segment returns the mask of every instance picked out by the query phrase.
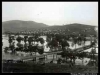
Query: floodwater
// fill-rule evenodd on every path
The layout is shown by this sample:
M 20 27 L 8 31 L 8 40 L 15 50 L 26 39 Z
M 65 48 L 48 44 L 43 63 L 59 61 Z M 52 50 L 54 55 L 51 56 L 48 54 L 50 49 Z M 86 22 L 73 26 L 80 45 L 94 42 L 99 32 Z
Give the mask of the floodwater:
M 2 40 L 3 44 L 2 49 L 2 59 L 12 59 L 16 60 L 26 56 L 26 57 L 31 55 L 29 54 L 31 53 L 20 52 L 20 51 L 15 54 L 15 55 L 7 53 L 5 55 L 4 50 L 4 48 L 9 46 L 8 39 L 8 37 L 4 35 L 2 37 L 3 39 Z M 81 65 L 82 64 L 82 60 L 78 59 L 77 58 L 75 62 L 77 66 L 78 65 Z M 88 58 L 84 58 L 83 60 L 83 64 L 86 65 L 87 64 L 90 59 Z M 45 52 L 50 51 L 48 50 L 51 49 L 46 47 L 47 42 L 45 41 L 44 45 L 45 46 L 44 51 L 47 51 Z M 48 61 L 52 60 L 53 56 L 52 55 L 48 55 L 47 58 L 48 59 L 50 60 Z M 75 49 L 75 46 L 71 46 L 72 42 L 69 42 L 70 46 L 71 49 Z M 90 43 L 90 41 L 86 41 L 85 45 L 89 45 Z M 76 48 L 82 47 L 83 45 L 80 46 L 76 44 Z M 41 36 L 43 39 L 46 40 L 46 36 Z M 91 50 L 91 48 L 84 51 L 90 52 Z M 98 53 L 98 48 L 96 48 L 96 53 Z M 16 48 L 17 41 L 15 41 L 15 46 Z M 20 42 L 23 44 L 24 44 L 24 41 Z M 39 45 L 41 45 L 40 42 Z M 37 55 L 39 55 L 38 52 Z M 57 61 L 53 62 L 56 63 L 56 62 Z M 85 62 L 86 60 L 87 62 L 87 63 Z M 23 37 L 22 34 L 21 36 Z M 27 41 L 27 43 L 28 43 L 28 42 Z

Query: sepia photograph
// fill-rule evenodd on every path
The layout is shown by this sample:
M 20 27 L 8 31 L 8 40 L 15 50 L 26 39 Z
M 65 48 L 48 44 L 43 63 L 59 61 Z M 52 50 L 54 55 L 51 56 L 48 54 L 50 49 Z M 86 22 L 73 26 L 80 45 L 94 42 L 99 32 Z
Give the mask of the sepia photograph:
M 98 2 L 94 1 L 95 2 L 15 2 L 11 1 L 9 2 L 5 1 L 3 2 L 2 3 L 2 73 L 69 73 L 73 75 L 80 73 L 80 75 L 86 73 L 91 73 L 96 75 L 98 72 Z

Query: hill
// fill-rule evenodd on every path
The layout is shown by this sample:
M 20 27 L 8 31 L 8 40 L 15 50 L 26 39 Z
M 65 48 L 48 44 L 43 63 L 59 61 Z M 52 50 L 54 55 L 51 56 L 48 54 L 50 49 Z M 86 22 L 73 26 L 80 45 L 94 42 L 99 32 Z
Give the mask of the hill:
M 63 35 L 63 32 L 67 34 L 72 34 L 70 33 L 76 32 L 77 34 L 82 33 L 82 34 L 86 34 L 89 35 L 87 34 L 95 35 L 96 33 L 94 29 L 96 26 L 87 25 L 83 24 L 74 23 L 72 24 L 68 24 L 61 26 L 52 26 L 44 28 L 43 29 L 53 30 L 51 31 L 55 30 L 59 31 L 59 30 L 63 31 L 61 32 Z
M 49 26 L 45 24 L 41 23 L 39 23 L 32 21 L 28 21 L 14 20 L 10 20 L 12 21 L 7 21 L 2 23 L 2 26 L 3 30 L 1 31 L 5 32 L 9 32 L 7 31 L 13 32 L 28 31 L 32 31 L 40 29 L 44 30 L 48 30 L 46 31 L 51 30 L 53 33 L 54 31 L 57 32 L 63 31 L 60 33 L 72 34 L 70 33 L 76 32 L 78 35 L 80 33 L 89 35 L 90 34 L 95 35 L 96 34 L 94 28 L 96 27 L 94 26 L 88 25 L 75 23 L 71 24 L 68 24 L 60 26 L 59 25 L 57 26 L 58 25 L 53 26 Z
M 28 21 L 14 20 L 10 20 L 12 21 L 8 21 L 2 22 L 2 25 L 3 31 L 8 31 L 13 32 L 26 31 L 37 29 L 43 27 L 47 27 L 47 25 L 42 23 L 38 23 L 33 21 Z

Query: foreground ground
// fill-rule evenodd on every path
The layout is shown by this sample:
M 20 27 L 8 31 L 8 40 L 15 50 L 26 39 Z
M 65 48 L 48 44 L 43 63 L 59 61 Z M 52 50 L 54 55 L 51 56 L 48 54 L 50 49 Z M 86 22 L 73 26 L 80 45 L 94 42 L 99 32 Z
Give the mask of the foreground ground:
M 26 63 L 3 63 L 3 68 L 2 66 L 3 70 L 3 74 L 4 72 L 8 73 L 6 72 L 14 73 L 18 72 L 19 73 L 98 73 L 98 67 L 92 66 L 87 65 L 87 66 L 76 65 L 72 67 L 70 67 L 70 66 L 66 64 L 67 65 L 55 64 L 51 63 L 53 64 L 49 63 L 40 65 L 42 64 L 38 64 Z

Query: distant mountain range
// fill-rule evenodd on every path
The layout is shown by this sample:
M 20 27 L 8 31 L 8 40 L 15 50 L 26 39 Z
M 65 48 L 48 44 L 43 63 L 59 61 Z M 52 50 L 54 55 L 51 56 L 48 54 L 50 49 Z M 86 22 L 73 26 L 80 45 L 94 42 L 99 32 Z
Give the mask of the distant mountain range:
M 5 32 L 9 32 L 7 31 L 13 32 L 26 31 L 33 31 L 39 29 L 43 29 L 56 30 L 69 30 L 70 33 L 74 32 L 78 32 L 83 33 L 84 29 L 85 30 L 87 31 L 84 33 L 89 34 L 93 34 L 94 36 L 95 32 L 95 29 L 94 31 L 95 26 L 80 24 L 76 23 L 64 25 L 62 26 L 55 26 L 57 25 L 53 26 L 50 26 L 42 23 L 38 23 L 33 21 L 28 21 L 14 20 L 10 20 L 12 21 L 8 21 L 2 22 L 2 26 L 3 30 L 1 31 Z

